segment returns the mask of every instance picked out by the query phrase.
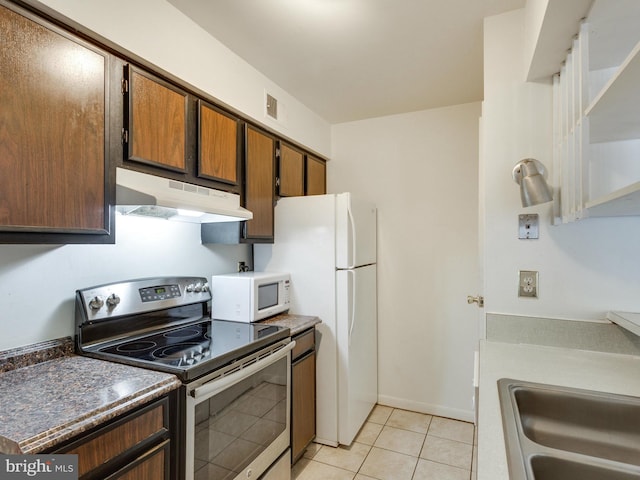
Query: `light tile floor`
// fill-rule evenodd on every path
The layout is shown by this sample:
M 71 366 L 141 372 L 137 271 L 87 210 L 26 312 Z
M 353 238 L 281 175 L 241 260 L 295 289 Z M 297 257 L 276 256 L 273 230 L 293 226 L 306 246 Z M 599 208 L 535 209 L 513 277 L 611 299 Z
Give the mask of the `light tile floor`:
M 403 410 L 377 404 L 351 446 L 335 448 L 313 443 L 292 469 L 292 480 L 472 480 L 476 477 L 477 449 L 474 425 L 470 423 Z

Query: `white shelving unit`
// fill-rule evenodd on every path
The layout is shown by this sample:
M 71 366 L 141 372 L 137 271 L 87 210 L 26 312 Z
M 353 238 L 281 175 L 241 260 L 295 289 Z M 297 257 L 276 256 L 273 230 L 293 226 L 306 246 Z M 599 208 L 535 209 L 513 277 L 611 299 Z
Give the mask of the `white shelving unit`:
M 607 319 L 615 323 L 636 335 L 640 336 L 640 313 L 628 312 L 616 312 L 612 311 L 607 313 Z
M 591 217 L 640 215 L 640 182 L 636 182 L 628 186 L 617 190 L 609 194 L 587 202 L 585 206 Z
M 559 74 L 554 79 L 554 128 L 555 132 L 554 169 L 557 173 L 556 179 L 561 191 L 561 205 L 555 223 L 576 221 L 586 217 L 640 215 L 640 27 L 640 0 L 596 0 L 582 24 Z
M 640 41 L 615 74 L 609 81 L 585 111 L 585 115 L 589 117 L 591 127 L 590 138 L 591 142 L 603 142 L 627 140 L 640 138 Z

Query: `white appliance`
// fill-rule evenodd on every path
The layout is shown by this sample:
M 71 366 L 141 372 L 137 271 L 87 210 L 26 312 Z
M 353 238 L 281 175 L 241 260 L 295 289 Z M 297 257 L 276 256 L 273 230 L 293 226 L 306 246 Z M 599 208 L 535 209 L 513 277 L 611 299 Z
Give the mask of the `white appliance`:
M 290 275 L 286 273 L 241 272 L 239 273 L 225 274 L 212 276 L 211 284 L 212 306 L 212 318 L 216 319 L 246 322 L 253 322 L 287 311 L 290 306 Z
M 144 173 L 120 167 L 116 167 L 116 195 L 117 211 L 124 215 L 148 216 L 192 223 L 223 222 L 233 222 L 252 219 L 253 213 L 240 206 L 240 195 L 208 188 Z
M 334 446 L 339 444 L 350 445 L 377 401 L 377 310 L 376 287 L 376 210 L 374 205 L 358 201 L 349 193 L 327 195 L 281 198 L 275 209 L 275 240 L 273 245 L 255 244 L 254 249 L 254 265 L 256 270 L 273 271 L 285 270 L 290 272 L 293 286 L 291 290 L 291 313 L 318 316 L 323 322 L 318 325 L 316 442 Z

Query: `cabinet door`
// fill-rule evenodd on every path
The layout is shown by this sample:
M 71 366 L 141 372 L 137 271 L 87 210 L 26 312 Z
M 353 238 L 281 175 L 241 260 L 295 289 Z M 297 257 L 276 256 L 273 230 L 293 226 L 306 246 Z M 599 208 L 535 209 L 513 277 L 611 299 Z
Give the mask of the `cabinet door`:
M 204 101 L 200 100 L 198 111 L 199 124 L 198 155 L 198 176 L 205 178 L 223 182 L 233 185 L 238 185 L 239 173 L 238 139 L 239 127 L 238 120 L 222 112 Z
M 308 155 L 306 158 L 305 183 L 305 195 L 321 195 L 326 193 L 326 163 L 323 161 Z
M 113 243 L 111 232 L 113 220 L 109 210 L 109 203 L 114 191 L 109 185 L 107 126 L 105 120 L 108 116 L 108 92 L 106 79 L 110 56 L 16 6 L 0 6 L 0 122 L 0 233 L 0 241 L 4 243 L 93 243 Z
M 295 362 L 292 366 L 292 403 L 291 420 L 292 442 L 292 461 L 294 462 L 303 454 L 305 449 L 315 436 L 316 427 L 315 422 L 315 389 L 316 377 L 315 352 L 314 350 L 301 359 Z
M 304 156 L 302 152 L 280 141 L 279 156 L 279 174 L 278 191 L 280 196 L 300 196 L 304 195 Z
M 115 459 L 130 455 L 135 457 L 139 455 L 141 446 L 153 438 L 163 439 L 168 433 L 168 405 L 166 401 L 160 401 L 147 408 L 142 410 L 138 413 L 129 415 L 113 425 L 107 426 L 87 438 L 81 439 L 59 453 L 78 454 L 78 472 L 80 476 L 87 475 L 101 474 L 100 469 L 106 466 Z
M 246 129 L 245 186 L 245 207 L 253 212 L 253 219 L 246 222 L 246 239 L 262 243 L 273 242 L 274 230 L 274 210 L 275 194 L 274 190 L 275 172 L 275 142 L 272 137 L 248 125 Z
M 125 123 L 127 127 L 125 138 L 127 146 L 125 160 L 139 162 L 174 171 L 186 172 L 187 168 L 186 160 L 188 155 L 187 133 L 188 121 L 188 94 L 177 87 L 131 65 L 125 65 L 125 93 L 127 97 L 125 104 Z
M 107 480 L 170 480 L 170 471 L 168 466 L 170 453 L 170 441 L 167 440 L 152 450 L 146 453 L 124 468 L 107 478 Z

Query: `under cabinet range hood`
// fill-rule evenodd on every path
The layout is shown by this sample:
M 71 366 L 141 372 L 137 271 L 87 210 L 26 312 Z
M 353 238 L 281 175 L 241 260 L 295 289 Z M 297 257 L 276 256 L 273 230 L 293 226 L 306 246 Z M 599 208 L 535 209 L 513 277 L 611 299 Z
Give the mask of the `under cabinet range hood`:
M 252 212 L 240 207 L 240 195 L 212 189 L 127 169 L 119 167 L 116 170 L 116 210 L 123 215 L 135 215 L 160 218 L 193 223 L 215 223 L 248 220 L 253 217 Z

